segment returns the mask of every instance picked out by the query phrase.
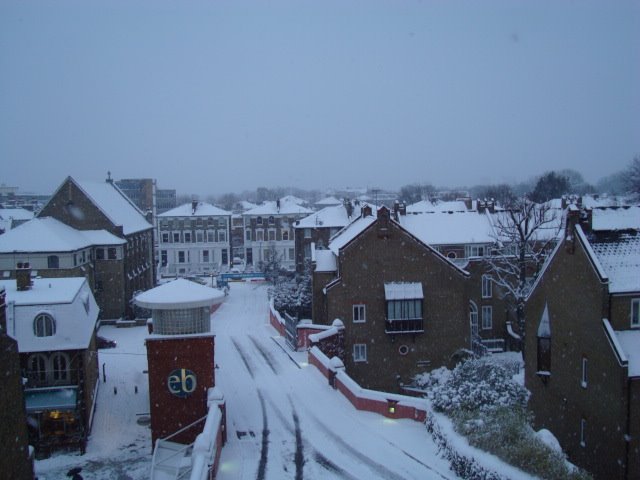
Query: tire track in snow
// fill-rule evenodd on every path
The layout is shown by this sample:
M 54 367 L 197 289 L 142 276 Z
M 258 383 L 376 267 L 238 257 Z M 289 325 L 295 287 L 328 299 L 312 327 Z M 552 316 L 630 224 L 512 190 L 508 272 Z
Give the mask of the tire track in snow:
M 260 460 L 258 468 L 257 476 L 257 480 L 264 480 L 266 470 L 268 455 L 269 437 L 268 420 L 266 411 L 266 407 L 264 398 L 260 390 L 258 388 L 257 393 L 260 401 L 262 413 L 263 421 L 262 439 Z
M 275 360 L 271 353 L 266 350 L 265 347 L 260 344 L 253 336 L 249 335 L 249 338 L 265 361 L 274 374 L 278 375 L 279 371 L 274 367 Z
M 304 458 L 304 449 L 301 432 L 299 419 L 297 413 L 295 409 L 292 404 L 292 412 L 295 429 L 296 447 L 295 456 L 296 476 L 296 480 L 303 480 L 303 470 L 305 461 Z
M 231 336 L 231 340 L 233 344 L 240 356 L 244 365 L 246 368 L 252 379 L 255 379 L 255 376 L 246 356 L 246 354 L 242 348 L 236 340 L 232 337 Z

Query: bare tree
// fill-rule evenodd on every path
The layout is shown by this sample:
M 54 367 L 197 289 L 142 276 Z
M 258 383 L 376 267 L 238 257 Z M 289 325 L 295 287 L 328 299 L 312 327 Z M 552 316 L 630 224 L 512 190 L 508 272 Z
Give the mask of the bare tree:
M 561 211 L 552 208 L 548 203 L 538 204 L 525 197 L 514 200 L 507 210 L 495 213 L 493 217 L 497 248 L 485 259 L 487 270 L 514 311 L 519 334 L 524 337 L 525 314 L 524 310 L 525 300 L 530 290 L 532 282 L 545 260 L 552 245 L 557 239 L 561 226 Z
M 635 199 L 640 199 L 640 155 L 636 155 L 629 166 L 626 170 L 626 185 L 629 192 Z

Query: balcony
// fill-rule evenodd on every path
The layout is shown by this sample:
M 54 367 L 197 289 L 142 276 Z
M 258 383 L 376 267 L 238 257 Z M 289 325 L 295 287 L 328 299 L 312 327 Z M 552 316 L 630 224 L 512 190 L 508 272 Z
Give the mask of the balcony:
M 424 326 L 422 318 L 416 318 L 412 319 L 395 319 L 393 320 L 385 319 L 385 333 L 392 334 L 411 334 L 424 333 Z

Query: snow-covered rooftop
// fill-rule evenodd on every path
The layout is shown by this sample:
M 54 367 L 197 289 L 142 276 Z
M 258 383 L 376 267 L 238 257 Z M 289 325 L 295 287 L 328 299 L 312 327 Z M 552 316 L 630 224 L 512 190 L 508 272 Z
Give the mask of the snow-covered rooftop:
M 123 233 L 127 235 L 152 228 L 140 211 L 114 183 L 108 182 L 74 181 L 93 202 L 115 225 L 119 225 L 123 227 Z
M 209 306 L 223 302 L 224 297 L 224 293 L 220 290 L 198 284 L 189 280 L 180 278 L 146 291 L 136 296 L 134 301 L 138 306 L 149 309 L 164 310 L 194 308 Z
M 589 240 L 589 244 L 597 259 L 609 280 L 609 293 L 640 292 L 640 232 L 619 234 L 614 238 L 598 238 L 592 235 Z
M 354 206 L 351 217 L 347 216 L 347 210 L 345 206 L 341 204 L 340 205 L 328 206 L 300 220 L 295 226 L 295 228 L 308 228 L 331 227 L 337 227 L 341 228 L 347 225 L 360 214 L 360 206 Z M 372 211 L 374 210 L 372 206 Z
M 464 212 L 469 211 L 465 202 L 461 200 L 451 201 L 436 201 L 434 202 L 423 200 L 407 206 L 407 213 L 447 212 L 451 211 L 456 212 Z
M 424 298 L 423 293 L 422 284 L 418 282 L 406 283 L 397 282 L 399 283 L 385 283 L 384 286 L 386 300 L 420 299 Z
M 628 377 L 640 377 L 640 330 L 627 330 L 625 331 L 615 331 L 615 334 L 628 360 Z
M 95 245 L 117 245 L 126 243 L 126 241 L 104 230 L 95 230 L 79 231 L 51 217 L 44 217 L 31 220 L 11 230 L 0 236 L 0 253 L 21 252 L 69 252 Z
M 342 202 L 338 199 L 333 196 L 328 196 L 316 202 L 315 201 L 315 205 L 321 206 L 325 206 L 340 205 Z
M 337 269 L 337 263 L 335 254 L 330 250 L 315 250 L 315 259 L 316 263 L 315 272 L 335 272 Z
M 277 202 L 266 202 L 245 212 L 244 215 L 280 215 L 303 214 L 308 214 L 313 213 L 313 211 L 291 200 L 285 201 L 286 197 L 280 200 L 280 207 L 278 208 Z
M 0 288 L 5 287 L 8 302 L 14 302 L 16 307 L 12 312 L 7 312 L 7 332 L 17 340 L 19 352 L 30 352 L 84 349 L 88 347 L 95 328 L 99 310 L 85 278 L 37 278 L 32 281 L 32 288 L 18 292 L 15 280 L 0 280 Z M 47 313 L 55 319 L 55 335 L 37 338 L 34 333 L 34 320 L 40 313 Z
M 204 217 L 215 216 L 228 216 L 232 213 L 222 209 L 221 209 L 209 203 L 203 202 L 198 202 L 194 213 L 192 203 L 187 203 L 158 215 L 158 217 L 187 217 L 192 216 L 196 217 L 200 216 Z
M 359 217 L 335 235 L 330 241 L 329 248 L 335 255 L 339 255 L 339 250 L 347 244 L 368 227 L 376 221 L 376 217 L 372 215 L 364 217 Z
M 0 208 L 0 219 L 6 220 L 10 219 L 17 220 L 31 220 L 34 216 L 33 212 L 22 208 Z
M 400 217 L 400 224 L 412 234 L 424 243 L 432 245 L 489 243 L 495 242 L 496 237 L 489 216 L 475 212 L 433 212 L 435 213 L 409 214 Z
M 631 229 L 640 230 L 640 206 L 629 206 L 627 207 L 597 208 L 592 209 L 592 228 L 594 231 L 617 230 L 626 230 Z

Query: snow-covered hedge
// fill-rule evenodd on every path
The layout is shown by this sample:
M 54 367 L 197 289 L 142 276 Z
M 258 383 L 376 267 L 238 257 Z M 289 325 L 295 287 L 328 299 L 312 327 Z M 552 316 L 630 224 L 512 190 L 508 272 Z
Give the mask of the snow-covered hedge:
M 445 412 L 478 410 L 484 411 L 492 410 L 501 406 L 517 406 L 524 407 L 528 401 L 529 393 L 525 388 L 512 380 L 513 372 L 504 366 L 487 361 L 481 358 L 468 360 L 460 364 L 452 371 L 442 368 L 429 373 L 420 375 L 415 379 L 417 384 L 425 389 L 436 410 Z

